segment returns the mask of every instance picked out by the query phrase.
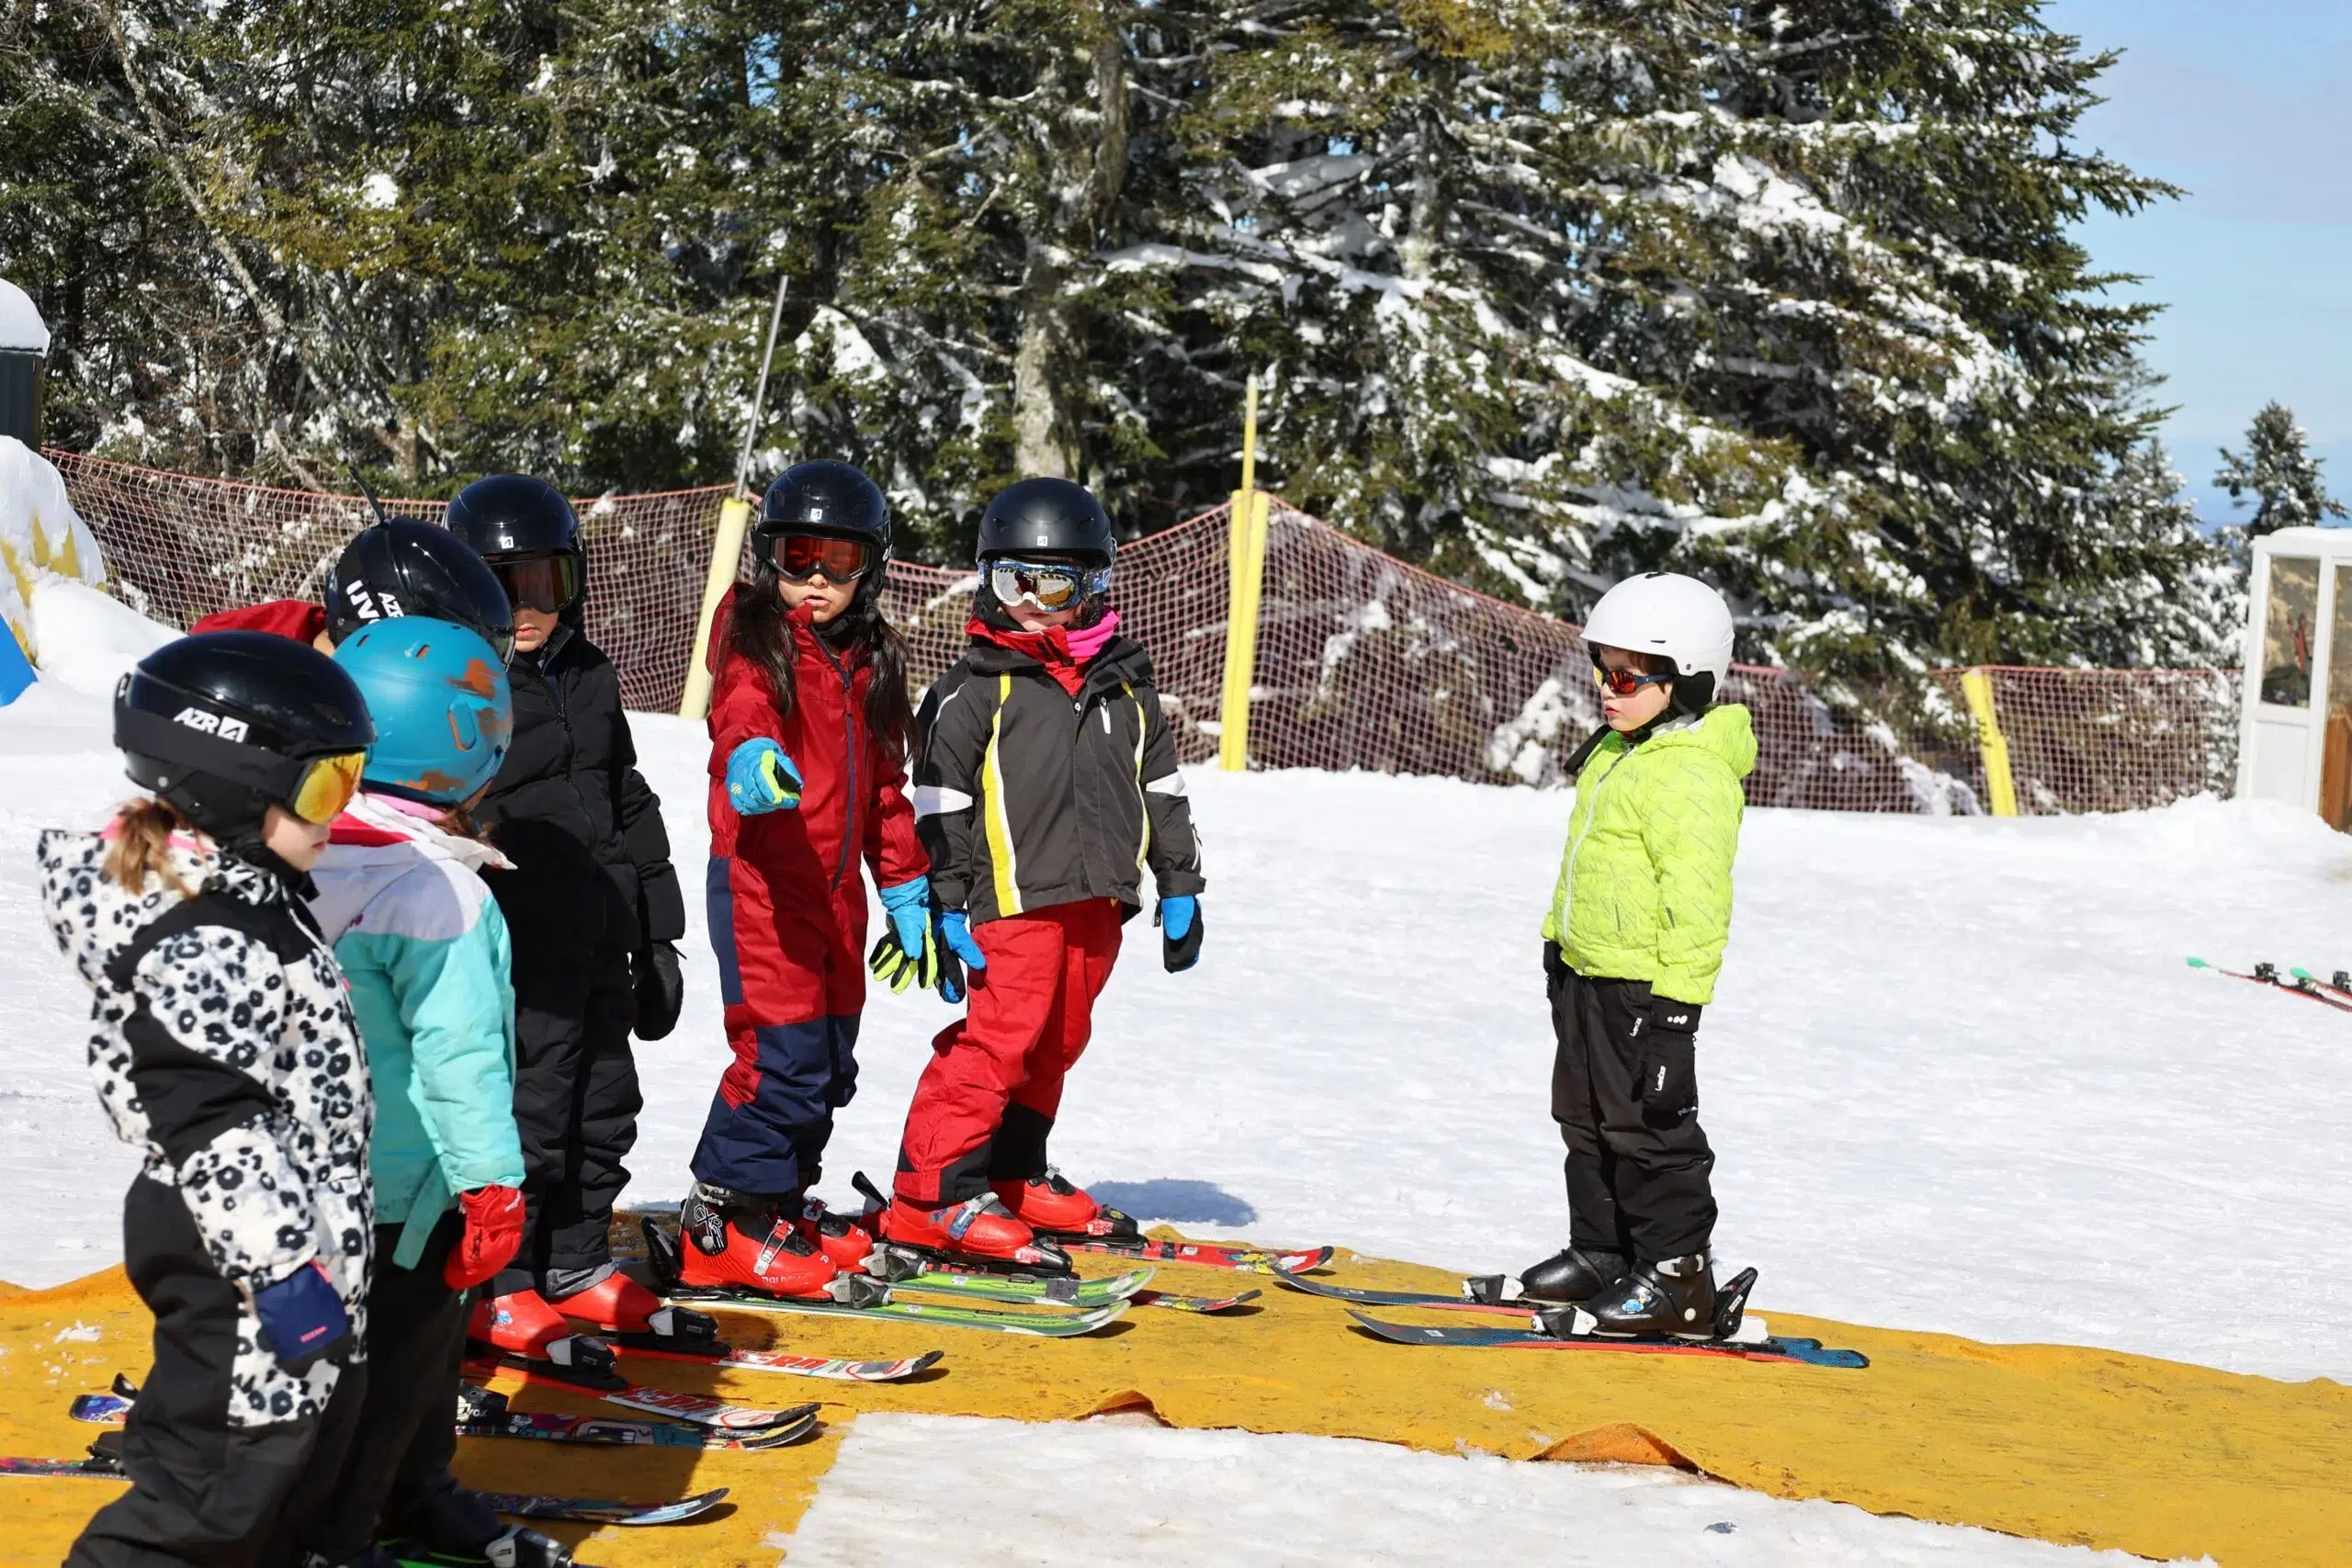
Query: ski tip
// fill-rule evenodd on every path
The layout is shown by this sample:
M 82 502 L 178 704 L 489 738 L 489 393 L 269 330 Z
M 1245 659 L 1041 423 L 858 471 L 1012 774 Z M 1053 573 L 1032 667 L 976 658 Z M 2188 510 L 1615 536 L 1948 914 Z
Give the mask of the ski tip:
M 2187 963 L 2189 967 L 2197 969 L 2211 969 L 2216 967 L 2200 957 L 2192 955 L 2187 959 Z

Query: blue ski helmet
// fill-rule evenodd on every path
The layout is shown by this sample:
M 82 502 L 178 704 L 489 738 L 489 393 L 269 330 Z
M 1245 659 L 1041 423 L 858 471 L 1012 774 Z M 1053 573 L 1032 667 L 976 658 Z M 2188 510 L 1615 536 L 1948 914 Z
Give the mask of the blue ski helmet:
M 366 787 L 427 804 L 455 806 L 469 799 L 497 773 L 512 740 L 512 695 L 502 662 L 491 644 L 477 632 L 449 622 L 410 615 L 364 624 L 339 645 L 334 657 L 363 692 L 378 734 L 363 775 Z

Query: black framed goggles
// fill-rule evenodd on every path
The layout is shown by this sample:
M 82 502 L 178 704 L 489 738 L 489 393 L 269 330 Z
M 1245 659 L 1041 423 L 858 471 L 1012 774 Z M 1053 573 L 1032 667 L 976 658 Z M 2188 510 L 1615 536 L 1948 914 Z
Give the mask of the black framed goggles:
M 991 592 L 1001 604 L 1024 602 L 1047 612 L 1071 608 L 1087 598 L 1108 592 L 1114 573 L 1110 565 L 1092 566 L 1067 561 L 1031 561 L 1012 558 L 1000 558 L 987 562 L 984 568 Z

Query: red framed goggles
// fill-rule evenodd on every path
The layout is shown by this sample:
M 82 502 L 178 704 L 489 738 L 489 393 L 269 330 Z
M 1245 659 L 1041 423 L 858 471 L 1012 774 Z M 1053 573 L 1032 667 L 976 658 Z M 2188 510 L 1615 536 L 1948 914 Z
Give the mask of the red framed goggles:
M 837 536 L 790 533 L 762 536 L 764 557 L 780 577 L 799 582 L 820 574 L 837 584 L 854 582 L 872 568 L 873 550 L 865 541 Z
M 1644 674 L 1628 668 L 1611 668 L 1596 663 L 1594 672 L 1596 682 L 1611 694 L 1621 698 L 1634 696 L 1643 686 L 1670 682 L 1675 678 L 1674 673 Z

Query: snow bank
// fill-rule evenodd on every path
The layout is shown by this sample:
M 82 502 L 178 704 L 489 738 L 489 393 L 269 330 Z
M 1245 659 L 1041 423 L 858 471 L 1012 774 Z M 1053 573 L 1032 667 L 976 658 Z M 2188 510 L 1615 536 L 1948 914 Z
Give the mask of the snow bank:
M 43 581 L 61 581 L 96 585 L 104 581 L 104 565 L 97 541 L 70 503 L 62 476 L 49 461 L 14 437 L 0 436 L 0 617 L 38 668 L 44 664 L 29 602 Z M 6 300 L 0 297 L 0 318 L 6 318 Z
M 46 355 L 51 343 L 50 333 L 31 299 L 22 288 L 4 278 L 0 278 L 0 350 L 29 351 Z
M 43 681 L 57 682 L 86 696 L 110 700 L 119 678 L 147 654 L 184 635 L 177 629 L 149 619 L 97 588 L 51 576 L 37 582 L 29 609 Z

